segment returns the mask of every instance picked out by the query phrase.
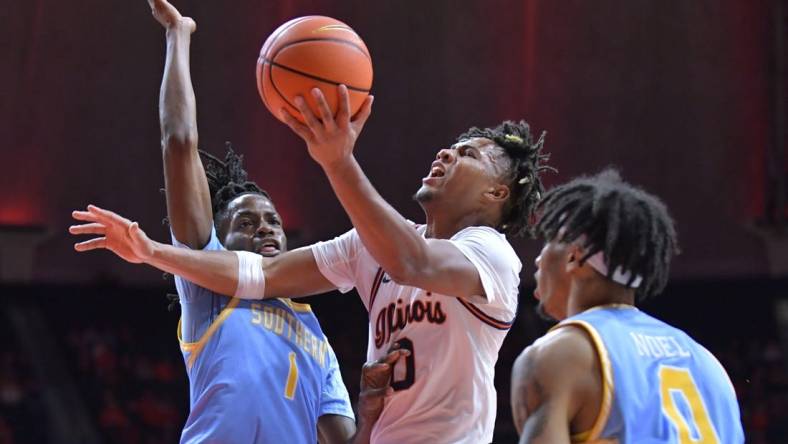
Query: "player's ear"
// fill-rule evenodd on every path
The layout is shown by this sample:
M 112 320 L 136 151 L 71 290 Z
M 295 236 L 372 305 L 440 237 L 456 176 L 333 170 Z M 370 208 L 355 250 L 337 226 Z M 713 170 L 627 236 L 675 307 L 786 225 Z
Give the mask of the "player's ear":
M 569 274 L 580 267 L 579 261 L 583 257 L 584 251 L 582 247 L 574 243 L 572 243 L 567 246 L 566 259 L 567 257 L 566 266 L 566 270 Z
M 501 202 L 505 201 L 509 197 L 510 193 L 509 187 L 503 184 L 494 184 L 487 189 L 484 194 L 486 198 L 492 201 Z

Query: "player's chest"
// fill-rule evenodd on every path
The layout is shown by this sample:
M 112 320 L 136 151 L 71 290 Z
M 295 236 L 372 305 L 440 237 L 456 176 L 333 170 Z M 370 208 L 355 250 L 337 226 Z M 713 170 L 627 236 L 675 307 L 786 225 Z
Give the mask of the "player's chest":
M 377 349 L 383 348 L 403 332 L 417 330 L 429 331 L 436 328 L 443 328 L 450 320 L 452 309 L 451 304 L 455 302 L 453 298 L 416 288 L 399 285 L 389 279 L 384 273 L 380 280 L 379 284 L 370 298 L 370 326 L 373 332 L 375 345 Z

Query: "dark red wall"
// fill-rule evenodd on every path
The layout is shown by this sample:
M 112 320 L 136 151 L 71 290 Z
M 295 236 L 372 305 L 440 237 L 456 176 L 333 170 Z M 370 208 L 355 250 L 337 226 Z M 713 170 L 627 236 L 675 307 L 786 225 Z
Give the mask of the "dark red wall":
M 193 42 L 192 70 L 197 93 L 200 146 L 220 155 L 227 139 L 245 154 L 250 175 L 270 191 L 290 226 L 307 242 L 337 234 L 350 227 L 320 171 L 310 160 L 301 141 L 268 113 L 258 98 L 253 75 L 259 47 L 270 32 L 290 17 L 311 14 L 331 15 L 349 23 L 365 39 L 375 62 L 375 111 L 357 147 L 357 156 L 380 192 L 409 218 L 421 219 L 419 208 L 409 200 L 435 152 L 471 125 L 492 125 L 505 118 L 526 118 L 537 130 L 548 130 L 547 147 L 560 174 L 547 178 L 550 184 L 612 164 L 622 168 L 624 177 L 663 197 L 676 217 L 684 252 L 675 265 L 676 277 L 764 275 L 769 267 L 761 241 L 746 227 L 764 210 L 764 154 L 773 142 L 773 0 L 675 1 L 449 1 L 190 1 L 175 4 L 199 23 Z M 41 281 L 84 281 L 100 277 L 138 282 L 159 280 L 159 274 L 146 268 L 128 266 L 104 253 L 76 255 L 66 232 L 70 210 L 94 202 L 139 220 L 154 238 L 167 239 L 160 222 L 164 212 L 157 112 L 158 91 L 164 55 L 164 35 L 143 0 L 32 1 L 15 3 L 0 13 L 0 138 L 3 165 L 0 192 L 0 224 L 48 224 L 53 234 L 37 249 L 36 276 Z M 530 276 L 535 242 L 517 243 Z

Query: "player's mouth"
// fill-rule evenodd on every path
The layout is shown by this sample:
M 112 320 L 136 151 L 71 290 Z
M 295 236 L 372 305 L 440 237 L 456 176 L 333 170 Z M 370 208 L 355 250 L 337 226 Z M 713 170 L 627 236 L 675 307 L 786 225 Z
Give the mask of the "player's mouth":
M 279 242 L 275 239 L 271 238 L 267 238 L 262 240 L 260 244 L 257 248 L 257 252 L 263 256 L 269 257 L 278 255 L 281 251 L 281 247 Z
M 439 161 L 435 161 L 431 166 L 431 168 L 427 176 L 421 181 L 426 184 L 435 184 L 440 182 L 444 178 L 446 174 L 446 170 L 444 165 Z

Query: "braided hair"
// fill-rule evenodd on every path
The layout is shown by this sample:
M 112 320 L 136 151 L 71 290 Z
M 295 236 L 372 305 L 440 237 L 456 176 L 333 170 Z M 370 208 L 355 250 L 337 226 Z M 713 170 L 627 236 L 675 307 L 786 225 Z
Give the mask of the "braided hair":
M 547 170 L 555 172 L 557 171 L 544 163 L 549 159 L 549 154 L 542 153 L 546 132 L 542 132 L 538 139 L 534 141 L 528 124 L 523 120 L 516 122 L 506 120 L 494 128 L 484 128 L 472 127 L 456 139 L 460 141 L 478 137 L 491 140 L 497 145 L 502 148 L 511 163 L 510 167 L 506 173 L 505 180 L 510 190 L 510 197 L 503 211 L 503 215 L 498 229 L 509 235 L 518 236 L 525 234 L 533 237 L 534 210 L 544 190 L 540 177 L 540 173 Z
M 211 197 L 212 210 L 214 217 L 214 223 L 218 227 L 230 202 L 239 196 L 246 194 L 259 194 L 270 200 L 270 196 L 254 182 L 248 180 L 248 173 L 242 168 L 243 156 L 235 153 L 230 142 L 226 142 L 227 151 L 224 162 L 202 150 L 198 150 L 204 167 Z
M 537 231 L 547 242 L 555 240 L 562 228 L 560 242 L 572 242 L 585 234 L 585 255 L 579 260 L 580 264 L 599 251 L 603 252 L 605 261 L 608 265 L 608 279 L 619 268 L 632 274 L 627 286 L 631 285 L 637 276 L 642 276 L 642 282 L 636 290 L 636 299 L 642 300 L 663 290 L 667 282 L 671 259 L 679 250 L 674 223 L 664 203 L 658 198 L 641 189 L 623 182 L 617 170 L 607 169 L 594 176 L 583 176 L 549 190 L 536 208 L 542 215 L 536 226 Z

